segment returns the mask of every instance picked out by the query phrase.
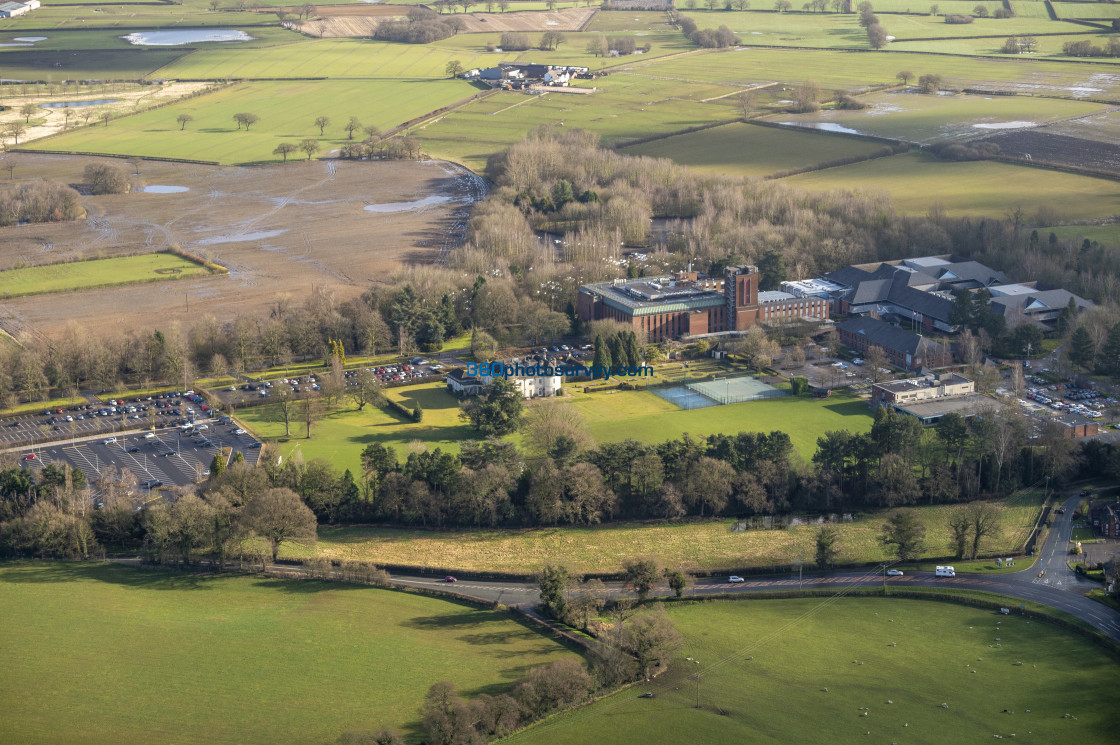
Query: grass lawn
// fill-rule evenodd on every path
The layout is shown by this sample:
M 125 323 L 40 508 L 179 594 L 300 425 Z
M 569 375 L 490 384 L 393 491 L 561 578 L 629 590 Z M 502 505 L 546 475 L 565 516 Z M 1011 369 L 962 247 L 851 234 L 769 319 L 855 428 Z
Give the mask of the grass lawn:
M 720 601 L 669 606 L 669 615 L 686 641 L 669 670 L 647 687 L 629 689 L 578 711 L 556 716 L 510 741 L 538 745 L 596 742 L 603 731 L 612 732 L 611 743 L 838 743 L 974 743 L 991 741 L 996 736 L 1031 742 L 1113 743 L 1120 718 L 1113 692 L 1120 683 L 1120 666 L 1090 641 L 1040 621 L 934 601 L 898 598 L 803 599 Z M 646 689 L 656 693 L 653 699 L 637 698 Z
M 947 162 L 917 153 L 909 153 L 847 166 L 794 176 L 784 180 L 792 185 L 815 190 L 884 190 L 890 195 L 896 210 L 914 215 L 925 214 L 933 203 L 941 203 L 947 216 L 981 215 L 1002 219 L 1019 207 L 1028 215 L 1033 215 L 1044 205 L 1064 219 L 1080 219 L 1115 215 L 1120 193 L 1120 184 L 1111 180 L 996 162 Z
M 780 171 L 815 165 L 822 162 L 857 155 L 866 155 L 883 148 L 878 144 L 824 134 L 793 132 L 773 128 L 736 123 L 697 132 L 673 136 L 620 150 L 624 154 L 666 158 L 703 172 L 762 177 Z
M 696 437 L 725 432 L 782 430 L 788 432 L 795 448 L 804 460 L 812 458 L 818 436 L 831 429 L 869 431 L 872 421 L 865 401 L 835 396 L 829 399 L 784 398 L 685 411 L 647 391 L 610 391 L 587 394 L 574 385 L 566 401 L 582 411 L 592 435 L 601 442 L 633 438 L 646 442 L 659 442 L 688 433 Z M 458 400 L 449 394 L 442 383 L 427 383 L 385 390 L 387 395 L 410 409 L 419 401 L 423 411 L 423 422 L 415 423 L 369 405 L 360 413 L 349 402 L 313 427 L 311 440 L 306 439 L 304 426 L 293 420 L 289 442 L 279 444 L 279 453 L 287 457 L 299 453 L 303 459 L 326 458 L 339 469 L 359 470 L 361 450 L 372 441 L 395 447 L 402 462 L 413 443 L 457 453 L 459 441 L 478 438 L 474 430 L 458 418 Z M 236 418 L 260 437 L 276 440 L 284 437 L 284 426 L 274 405 L 240 409 Z M 538 401 L 533 405 L 556 405 L 555 401 Z
M 344 409 L 331 414 L 313 427 L 311 440 L 305 438 L 305 428 L 297 421 L 292 421 L 290 442 L 278 444 L 278 452 L 285 457 L 298 455 L 307 461 L 317 458 L 327 458 L 339 471 L 349 468 L 355 473 L 360 472 L 360 453 L 368 443 L 377 442 L 396 448 L 399 460 L 403 461 L 411 444 L 417 440 L 431 449 L 437 448 L 458 453 L 460 441 L 474 438 L 477 434 L 468 425 L 458 419 L 458 401 L 448 393 L 444 384 L 430 384 L 386 389 L 385 394 L 411 408 L 418 400 L 423 410 L 423 422 L 415 423 L 368 404 L 360 413 L 348 402 Z M 275 406 L 266 405 L 237 411 L 236 418 L 256 435 L 274 440 L 285 437 L 283 421 L 276 421 L 277 411 Z
M 310 549 L 293 545 L 283 555 L 301 559 L 312 555 L 459 570 L 492 570 L 518 573 L 532 571 L 548 563 L 562 563 L 578 573 L 619 571 L 626 560 L 653 555 L 661 564 L 693 571 L 795 564 L 799 556 L 812 562 L 817 525 L 800 525 L 786 529 L 734 531 L 736 520 L 613 524 L 584 527 L 556 527 L 521 530 L 470 530 L 443 532 L 363 527 L 320 527 L 318 545 Z M 1001 504 L 1001 535 L 982 545 L 982 550 L 1010 554 L 1021 549 L 1040 512 L 1041 496 L 1033 493 Z M 842 563 L 874 562 L 889 558 L 877 541 L 885 516 L 876 515 L 838 524 L 840 557 Z M 952 553 L 948 521 L 952 506 L 916 507 L 927 530 L 926 557 L 941 557 Z
M 0 740 L 24 744 L 72 742 L 113 745 L 133 743 L 331 743 L 344 730 L 394 726 L 416 732 L 418 706 L 431 683 L 450 679 L 464 694 L 500 693 L 529 668 L 571 654 L 553 642 L 504 615 L 438 599 L 374 588 L 249 577 L 166 574 L 113 565 L 21 562 L 0 566 L 0 659 L 5 660 L 0 692 L 5 704 Z
M 860 133 L 924 143 L 975 137 L 994 131 L 984 125 L 1006 122 L 1033 122 L 1041 124 L 1064 118 L 1089 115 L 1105 111 L 1108 107 L 1090 102 L 1050 100 L 1041 108 L 1036 99 L 1024 97 L 987 97 L 962 94 L 953 96 L 936 96 L 897 91 L 890 91 L 860 97 L 869 107 L 863 110 L 829 110 L 811 114 L 785 114 L 772 117 L 774 121 L 801 123 L 832 123 L 856 130 Z
M 49 409 L 66 408 L 82 403 L 86 403 L 86 399 L 80 395 L 73 397 L 65 397 L 33 402 L 19 404 L 9 409 L 3 411 L 4 416 L 12 416 L 21 414 L 34 413 L 45 411 Z
M 326 81 L 258 82 L 238 85 L 176 104 L 112 121 L 107 127 L 93 125 L 34 144 L 54 150 L 157 156 L 219 161 L 224 164 L 282 160 L 272 152 L 280 142 L 298 143 L 306 138 L 319 141 L 322 155 L 349 142 L 343 127 L 351 116 L 357 116 L 364 125 L 376 125 L 383 130 L 472 94 L 476 90 L 460 82 L 445 80 L 393 81 Z M 232 117 L 241 111 L 258 115 L 261 120 L 247 131 L 240 129 Z M 322 114 L 333 122 L 321 137 L 313 121 Z M 195 117 L 184 130 L 176 120 L 181 113 Z M 295 159 L 307 157 L 298 151 L 290 157 Z
M 0 271 L 0 297 L 11 298 L 37 294 L 166 280 L 207 275 L 210 271 L 197 263 L 171 253 L 155 253 L 123 257 L 19 268 Z
M 767 432 L 781 429 L 789 434 L 795 449 L 803 459 L 809 460 L 816 449 L 817 438 L 827 431 L 845 429 L 859 433 L 870 430 L 872 419 L 866 401 L 835 395 L 828 399 L 787 397 L 685 411 L 648 391 L 608 391 L 594 394 L 575 393 L 573 403 L 580 409 L 588 423 L 591 434 L 599 441 L 613 441 L 631 438 L 646 442 L 659 442 L 688 433 L 695 437 L 705 437 L 711 434 L 750 431 Z
M 1046 240 L 1051 232 L 1055 234 L 1061 239 L 1074 239 L 1080 244 L 1086 237 L 1091 241 L 1096 241 L 1107 246 L 1120 246 L 1120 222 L 1106 225 L 1070 226 L 1062 226 L 1039 229 L 1040 238 Z

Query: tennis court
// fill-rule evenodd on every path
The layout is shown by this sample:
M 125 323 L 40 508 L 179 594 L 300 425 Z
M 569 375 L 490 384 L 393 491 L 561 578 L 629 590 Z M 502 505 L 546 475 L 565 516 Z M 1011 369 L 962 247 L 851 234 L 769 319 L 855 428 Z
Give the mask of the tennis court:
M 789 394 L 749 376 L 743 376 L 688 384 L 683 386 L 673 386 L 649 389 L 656 395 L 686 410 L 781 397 Z
M 784 396 L 788 393 L 750 376 L 743 376 L 688 384 L 688 388 L 721 404 L 728 404 L 775 398 Z
M 670 386 L 672 387 L 650 388 L 651 392 L 677 406 L 682 409 L 689 410 L 719 405 L 719 403 L 685 386 Z

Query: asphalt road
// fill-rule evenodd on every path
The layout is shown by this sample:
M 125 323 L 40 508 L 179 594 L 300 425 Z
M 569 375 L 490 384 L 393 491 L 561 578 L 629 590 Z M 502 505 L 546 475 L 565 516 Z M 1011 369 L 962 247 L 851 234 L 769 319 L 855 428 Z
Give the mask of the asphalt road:
M 884 577 L 882 570 L 805 575 L 801 580 L 784 574 L 779 577 L 761 577 L 734 584 L 723 581 L 701 580 L 685 593 L 693 595 L 733 594 L 792 589 L 827 589 L 842 593 L 846 588 L 889 585 L 981 590 L 1036 602 L 1064 611 L 1089 623 L 1114 640 L 1120 642 L 1120 613 L 1085 597 L 1084 593 L 1100 584 L 1079 577 L 1066 565 L 1073 509 L 1079 498 L 1074 495 L 1065 502 L 1066 513 L 1056 518 L 1034 565 L 1019 572 L 995 575 L 978 575 L 960 574 L 953 578 L 939 578 L 928 572 L 914 572 L 901 577 Z M 539 602 L 539 592 L 534 584 L 463 579 L 452 584 L 437 578 L 405 574 L 392 574 L 392 580 L 403 585 L 437 588 L 481 600 L 500 602 L 507 605 L 532 606 Z M 607 595 L 611 597 L 629 594 L 623 583 L 607 583 Z M 659 586 L 651 593 L 662 597 L 670 594 L 668 587 Z

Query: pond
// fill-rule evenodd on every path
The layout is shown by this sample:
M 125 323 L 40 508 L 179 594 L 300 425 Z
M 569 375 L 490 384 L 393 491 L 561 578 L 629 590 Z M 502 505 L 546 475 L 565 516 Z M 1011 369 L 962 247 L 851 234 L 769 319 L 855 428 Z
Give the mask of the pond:
M 807 128 L 830 132 L 854 134 L 864 134 L 857 130 L 843 126 L 839 124 L 830 122 L 781 122 L 782 125 Z
M 135 32 L 121 37 L 131 44 L 136 45 L 169 46 L 208 42 L 243 42 L 255 39 L 242 30 L 232 29 L 183 29 L 181 30 Z
M 42 36 L 27 36 L 25 37 L 16 37 L 11 40 L 15 42 L 32 43 L 47 40 L 48 37 Z
M 180 193 L 189 191 L 189 187 L 172 185 L 148 185 L 137 190 L 146 193 L 156 193 L 161 194 Z
M 38 107 L 51 109 L 58 108 L 73 108 L 104 105 L 118 102 L 121 99 L 96 99 L 98 100 L 80 101 L 56 102 L 41 104 Z
M 398 202 L 367 205 L 363 210 L 380 213 L 389 213 L 409 211 L 435 205 L 442 204 L 453 201 L 452 197 L 437 195 L 431 195 L 421 199 L 409 202 Z

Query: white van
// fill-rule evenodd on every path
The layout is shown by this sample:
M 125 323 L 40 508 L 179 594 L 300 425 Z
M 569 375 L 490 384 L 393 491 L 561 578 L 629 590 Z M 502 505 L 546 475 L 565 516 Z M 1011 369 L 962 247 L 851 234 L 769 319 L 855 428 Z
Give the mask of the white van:
M 955 568 L 952 566 L 937 566 L 935 570 L 935 576 L 940 577 L 955 577 Z

